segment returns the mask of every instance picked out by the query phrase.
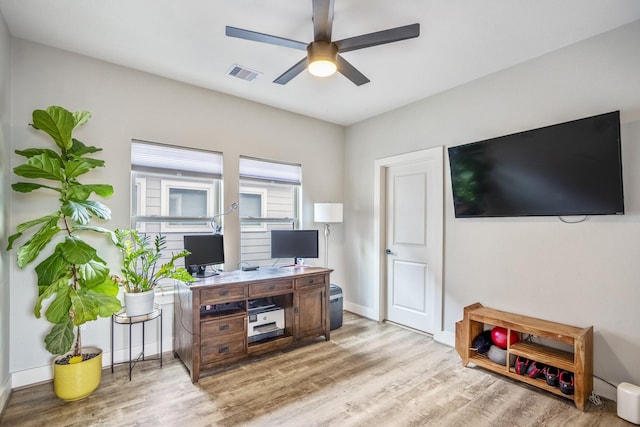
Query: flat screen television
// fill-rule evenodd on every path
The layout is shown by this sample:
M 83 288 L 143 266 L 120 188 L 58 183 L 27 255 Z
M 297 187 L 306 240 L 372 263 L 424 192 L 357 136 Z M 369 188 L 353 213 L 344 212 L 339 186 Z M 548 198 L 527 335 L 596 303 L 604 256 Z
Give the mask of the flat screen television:
M 318 258 L 318 230 L 271 230 L 271 259 L 284 258 L 294 258 L 294 265 L 297 265 L 297 260 L 305 258 Z
M 206 270 L 207 266 L 215 265 L 224 263 L 224 246 L 223 235 L 215 234 L 208 234 L 204 235 L 185 235 L 183 239 L 184 243 L 184 248 L 191 253 L 185 257 L 185 265 L 188 271 L 200 278 L 219 274 L 215 271 L 207 272 Z
M 619 111 L 608 113 L 477 142 L 448 148 L 455 214 L 456 218 L 483 217 L 558 216 L 624 214 Z

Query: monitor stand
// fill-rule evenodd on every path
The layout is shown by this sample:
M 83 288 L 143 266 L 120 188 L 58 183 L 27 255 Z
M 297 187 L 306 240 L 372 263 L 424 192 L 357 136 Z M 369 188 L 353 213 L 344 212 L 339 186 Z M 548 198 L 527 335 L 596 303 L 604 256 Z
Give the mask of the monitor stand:
M 285 265 L 281 266 L 281 268 L 289 267 L 289 268 L 293 267 L 294 268 L 306 268 L 311 267 L 310 265 L 306 265 L 304 264 L 304 260 L 301 258 L 294 258 L 294 262 L 293 264 Z M 298 263 L 298 260 L 300 260 L 303 262 Z
M 192 276 L 196 278 L 196 279 L 200 279 L 219 275 L 219 273 L 215 270 L 211 272 L 207 273 L 206 270 L 207 265 L 198 265 L 194 268 L 195 272 L 192 272 Z

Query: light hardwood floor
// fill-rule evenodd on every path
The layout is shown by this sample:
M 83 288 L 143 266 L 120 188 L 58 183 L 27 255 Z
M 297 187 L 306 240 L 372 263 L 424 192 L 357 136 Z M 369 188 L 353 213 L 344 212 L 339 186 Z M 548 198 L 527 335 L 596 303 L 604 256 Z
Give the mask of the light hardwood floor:
M 435 343 L 430 337 L 390 324 L 380 324 L 345 312 L 343 327 L 332 332 L 331 342 L 319 341 L 285 352 L 267 355 L 214 373 L 206 373 L 197 384 L 192 384 L 184 365 L 170 354 L 165 354 L 163 368 L 155 361 L 147 361 L 135 367 L 132 382 L 128 381 L 127 365 L 118 366 L 114 374 L 104 369 L 100 388 L 83 401 L 65 403 L 55 397 L 50 383 L 14 391 L 0 421 L 2 426 L 277 426 L 605 426 L 632 426 L 616 416 L 614 403 L 605 400 L 600 407 L 589 403 L 586 412 L 579 412 L 571 401 L 492 374 L 479 368 L 463 368 L 454 349 Z

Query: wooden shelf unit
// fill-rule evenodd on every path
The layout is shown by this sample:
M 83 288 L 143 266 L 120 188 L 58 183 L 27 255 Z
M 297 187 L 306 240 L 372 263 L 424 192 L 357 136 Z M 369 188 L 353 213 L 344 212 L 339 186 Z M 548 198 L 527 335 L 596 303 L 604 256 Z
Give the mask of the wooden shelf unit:
M 329 303 L 330 269 L 312 267 L 298 268 L 266 268 L 255 271 L 244 271 L 226 272 L 191 284 L 177 283 L 174 295 L 174 336 L 173 343 L 174 355 L 180 358 L 190 372 L 193 383 L 198 381 L 201 371 L 225 366 L 255 355 L 263 354 L 288 347 L 300 342 L 324 336 L 325 340 L 330 340 Z M 247 336 L 248 324 L 248 307 L 250 301 L 268 297 L 284 310 L 284 335 L 250 343 Z M 201 307 L 229 304 L 235 304 L 231 310 L 218 313 L 202 312 Z
M 462 359 L 463 366 L 467 366 L 470 362 L 478 366 L 539 388 L 560 396 L 573 400 L 579 410 L 584 411 L 586 402 L 593 389 L 593 327 L 582 328 L 507 312 L 488 308 L 477 302 L 464 308 L 463 320 L 456 323 L 456 350 Z M 554 342 L 563 344 L 573 351 L 565 351 L 549 345 L 528 341 L 521 341 L 507 346 L 507 357 L 504 365 L 495 363 L 485 355 L 477 353 L 472 347 L 472 340 L 486 328 L 496 326 L 505 328 L 509 337 L 515 333 L 536 337 L 550 344 Z M 524 357 L 574 374 L 574 395 L 564 395 L 558 387 L 549 386 L 544 379 L 534 379 L 516 373 L 514 368 L 508 365 L 512 355 Z

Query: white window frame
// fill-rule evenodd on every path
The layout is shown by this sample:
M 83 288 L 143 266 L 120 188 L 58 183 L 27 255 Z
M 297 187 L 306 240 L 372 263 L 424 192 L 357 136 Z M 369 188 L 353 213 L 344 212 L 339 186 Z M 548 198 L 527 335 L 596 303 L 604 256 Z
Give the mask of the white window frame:
M 206 216 L 203 220 L 204 224 L 188 224 L 182 223 L 178 224 L 170 222 L 161 222 L 161 232 L 211 232 L 211 227 L 210 222 L 213 215 L 212 211 L 213 203 L 213 198 L 215 187 L 213 183 L 200 182 L 184 180 L 171 180 L 161 179 L 161 216 L 170 216 L 170 189 L 176 189 L 197 190 L 206 192 Z
M 136 210 L 136 216 L 146 216 L 146 179 L 140 178 L 136 178 L 135 180 Z M 137 231 L 142 232 L 146 231 L 146 222 L 137 222 L 135 225 Z
M 268 213 L 267 212 L 267 191 L 265 188 L 251 187 L 240 187 L 240 194 L 246 194 L 259 195 L 260 197 L 261 205 L 259 218 L 266 218 Z M 267 230 L 267 224 L 264 222 L 258 222 L 257 220 L 255 224 L 246 224 L 247 221 L 250 221 L 250 218 L 246 218 L 242 217 L 240 222 L 241 226 L 241 232 L 263 232 Z

